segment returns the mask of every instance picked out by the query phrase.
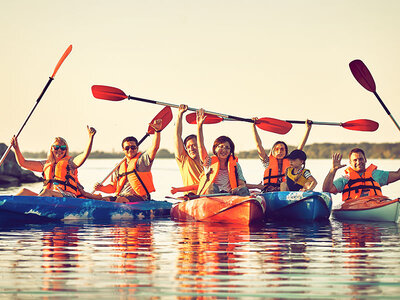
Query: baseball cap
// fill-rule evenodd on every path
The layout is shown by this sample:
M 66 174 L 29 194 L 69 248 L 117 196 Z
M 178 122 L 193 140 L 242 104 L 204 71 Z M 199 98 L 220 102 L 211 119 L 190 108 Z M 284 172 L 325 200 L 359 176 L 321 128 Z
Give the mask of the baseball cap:
M 292 151 L 287 158 L 290 159 L 294 160 L 295 159 L 299 159 L 305 161 L 306 161 L 307 157 L 305 152 L 301 150 L 297 149 L 296 149 Z

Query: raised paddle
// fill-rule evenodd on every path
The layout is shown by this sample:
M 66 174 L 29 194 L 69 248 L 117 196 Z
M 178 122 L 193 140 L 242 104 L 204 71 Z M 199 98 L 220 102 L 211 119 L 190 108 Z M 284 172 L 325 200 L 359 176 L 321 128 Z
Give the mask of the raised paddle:
M 374 94 L 380 103 L 381 105 L 392 120 L 399 131 L 400 127 L 376 91 L 376 86 L 373 78 L 370 72 L 366 66 L 362 61 L 357 59 L 358 60 L 353 60 L 349 65 L 351 71 L 356 80 L 366 89 Z
M 16 135 L 14 136 L 18 137 L 21 132 L 34 111 L 39 103 L 41 99 L 47 90 L 52 81 L 53 81 L 56 74 L 61 65 L 72 50 L 72 45 L 70 45 L 66 50 L 63 55 L 58 62 L 56 66 L 52 75 L 50 76 L 48 81 L 40 95 L 36 101 L 36 102 L 33 108 L 26 119 Z M 0 166 L 1 166 L 10 151 L 12 146 L 10 145 L 4 153 L 0 161 Z
M 117 88 L 108 86 L 98 85 L 93 85 L 92 90 L 93 96 L 98 99 L 113 101 L 120 101 L 126 99 L 131 100 L 135 100 L 148 103 L 161 105 L 179 108 L 179 105 L 163 102 L 141 98 L 127 95 L 121 90 Z M 262 118 L 256 123 L 259 128 L 268 131 L 280 134 L 285 134 L 291 130 L 292 126 L 290 123 L 276 119 L 268 118 Z M 224 118 L 253 123 L 254 121 L 250 119 L 246 118 L 238 117 L 216 112 L 206 111 L 204 112 L 211 115 L 218 116 Z M 194 108 L 188 107 L 188 110 L 192 111 L 196 111 L 198 109 Z
M 346 129 L 360 131 L 374 131 L 378 129 L 379 125 L 377 122 L 371 120 L 365 119 L 359 119 L 355 120 L 349 121 L 343 123 L 333 122 L 326 122 L 308 121 L 312 124 L 319 125 L 327 125 L 340 126 Z M 213 124 L 221 122 L 224 120 L 231 120 L 225 118 L 213 115 L 206 114 L 206 118 L 204 122 L 206 124 Z M 196 124 L 196 113 L 191 113 L 186 116 L 187 122 L 191 124 Z M 270 124 L 274 124 L 276 119 L 268 118 L 261 118 L 256 121 L 265 120 Z M 293 124 L 305 124 L 305 121 L 289 120 L 284 121 Z M 263 126 L 263 123 L 256 123 L 258 127 Z M 280 119 L 278 122 L 282 122 Z
M 151 120 L 150 124 L 159 119 L 162 119 L 162 125 L 160 130 L 162 131 L 170 122 L 172 119 L 172 112 L 170 107 L 166 106 Z M 138 142 L 137 146 L 139 147 L 140 144 L 149 136 L 155 132 L 153 127 L 149 125 L 146 133 Z M 114 166 L 114 167 L 108 174 L 100 183 L 101 186 L 125 160 L 125 156 L 119 163 Z M 94 190 L 91 192 L 93 193 L 96 191 Z

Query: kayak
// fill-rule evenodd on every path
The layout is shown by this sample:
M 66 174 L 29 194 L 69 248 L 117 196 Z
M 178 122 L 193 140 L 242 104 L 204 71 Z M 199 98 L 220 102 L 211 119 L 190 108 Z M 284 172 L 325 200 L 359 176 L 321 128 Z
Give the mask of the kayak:
M 333 210 L 332 214 L 336 219 L 343 220 L 375 221 L 381 221 L 394 222 L 398 223 L 400 219 L 400 198 L 395 199 L 391 199 L 385 196 L 368 196 L 349 200 L 343 203 L 340 208 Z
M 48 197 L 26 196 L 20 196 L 0 195 L 0 222 L 4 224 L 17 221 L 27 223 L 32 222 L 58 220 L 102 220 L 106 221 L 121 220 L 133 220 L 152 219 L 158 216 L 169 216 L 170 209 L 173 204 L 167 201 L 146 201 L 126 203 L 121 203 L 102 201 L 98 200 L 64 197 Z
M 173 206 L 170 213 L 173 220 L 182 221 L 195 221 L 219 223 L 224 223 L 250 225 L 264 220 L 265 210 L 265 201 L 262 197 L 254 196 L 244 196 L 226 195 L 224 196 L 205 196 L 178 203 Z
M 294 192 L 271 192 L 259 194 L 266 200 L 266 218 L 273 220 L 304 221 L 308 221 L 325 220 L 329 219 L 332 207 L 332 199 L 330 193 L 309 191 L 310 192 L 303 192 L 298 191 Z

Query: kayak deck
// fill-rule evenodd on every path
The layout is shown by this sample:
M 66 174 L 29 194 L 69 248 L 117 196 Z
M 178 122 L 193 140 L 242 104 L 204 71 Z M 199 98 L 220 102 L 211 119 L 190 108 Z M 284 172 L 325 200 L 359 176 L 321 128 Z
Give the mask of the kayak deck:
M 153 200 L 129 203 L 119 203 L 88 199 L 61 197 L 14 196 L 4 195 L 0 195 L 0 215 L 2 224 L 7 221 L 19 220 L 28 222 L 32 221 L 47 220 L 103 220 L 107 221 L 118 220 L 136 220 L 151 219 L 161 216 L 168 216 L 172 203 L 165 201 L 157 201 Z

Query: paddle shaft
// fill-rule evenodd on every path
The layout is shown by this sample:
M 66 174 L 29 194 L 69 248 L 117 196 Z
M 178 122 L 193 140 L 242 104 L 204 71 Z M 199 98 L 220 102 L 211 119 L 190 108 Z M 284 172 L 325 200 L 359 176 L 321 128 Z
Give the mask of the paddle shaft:
M 309 120 L 310 124 L 317 125 L 327 125 L 338 126 L 342 126 L 342 123 L 334 122 L 323 122 L 313 121 Z M 287 122 L 294 124 L 305 124 L 305 121 L 293 120 L 284 120 Z
M 400 127 L 399 125 L 390 112 L 380 97 L 375 90 L 374 92 L 373 90 L 373 93 L 376 97 L 385 111 L 389 116 L 392 120 L 399 131 L 400 131 Z
M 24 122 L 20 129 L 16 135 L 17 138 L 25 126 L 27 122 L 33 113 L 40 101 L 50 85 L 63 62 L 70 53 L 72 50 L 72 45 L 70 45 L 64 53 L 63 55 L 58 62 L 54 70 L 52 75 L 49 79 L 42 92 L 36 101 L 36 102 L 33 108 Z M 11 144 L 4 153 L 0 161 L 0 166 L 2 165 L 11 149 Z
M 22 131 L 26 124 L 36 108 L 40 101 L 50 85 L 54 78 L 50 77 L 47 83 L 42 92 L 36 101 L 36 102 L 34 106 L 28 116 L 25 120 L 21 127 L 16 135 L 16 137 L 18 137 Z M 0 161 L 0 167 L 6 158 L 12 147 L 12 145 L 9 145 L 9 146 L 5 152 L 4 153 Z
M 148 103 L 177 108 L 179 108 L 179 105 L 164 102 L 147 99 L 138 97 L 128 96 L 129 101 L 130 100 L 135 100 Z M 225 114 L 220 113 L 216 112 L 208 111 L 205 110 L 204 112 L 210 114 L 219 116 L 224 118 L 235 119 L 233 120 L 248 122 L 252 123 L 255 122 L 251 119 L 247 118 L 243 118 Z M 187 107 L 188 110 L 196 112 L 198 109 L 190 107 Z

